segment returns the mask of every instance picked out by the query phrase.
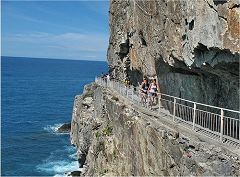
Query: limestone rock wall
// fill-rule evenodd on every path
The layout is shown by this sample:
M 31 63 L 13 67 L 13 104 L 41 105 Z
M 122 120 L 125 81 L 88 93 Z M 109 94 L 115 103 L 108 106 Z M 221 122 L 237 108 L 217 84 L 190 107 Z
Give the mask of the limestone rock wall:
M 240 175 L 240 166 L 239 155 L 232 153 L 218 145 L 190 133 L 190 131 L 180 131 L 175 124 L 167 123 L 160 119 L 149 115 L 136 108 L 123 98 L 113 92 L 100 87 L 89 87 L 89 91 L 80 96 L 76 97 L 75 101 L 72 121 L 71 140 L 72 144 L 77 146 L 79 163 L 84 169 L 81 175 L 86 176 L 157 176 L 163 175 L 166 176 L 205 175 L 209 176 L 216 175 L 229 176 L 236 175 Z
M 161 88 L 161 92 L 207 104 L 239 110 L 239 64 L 240 42 L 240 13 L 239 8 L 240 4 L 239 0 L 153 0 L 149 1 L 141 0 L 111 0 L 109 13 L 110 19 L 110 35 L 108 53 L 108 60 L 114 69 L 113 72 L 117 78 L 122 79 L 128 74 L 134 84 L 141 81 L 143 75 L 158 77 L 157 78 Z

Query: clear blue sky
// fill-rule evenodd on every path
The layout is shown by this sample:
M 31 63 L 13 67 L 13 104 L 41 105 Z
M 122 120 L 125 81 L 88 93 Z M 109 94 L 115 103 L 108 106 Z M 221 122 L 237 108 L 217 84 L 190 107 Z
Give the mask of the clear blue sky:
M 20 56 L 44 58 L 72 59 L 87 60 L 106 60 L 106 53 L 108 45 L 109 31 L 108 19 L 109 1 L 29 1 L 18 1 L 2 1 L 2 47 L 2 56 Z

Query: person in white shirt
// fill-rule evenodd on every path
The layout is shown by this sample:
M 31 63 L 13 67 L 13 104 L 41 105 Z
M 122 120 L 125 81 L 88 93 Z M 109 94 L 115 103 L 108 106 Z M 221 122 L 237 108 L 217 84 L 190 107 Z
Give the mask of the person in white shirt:
M 110 80 L 110 75 L 108 73 L 106 76 L 106 80 L 107 86 L 109 86 Z
M 156 84 L 156 79 L 153 79 L 151 84 L 150 85 L 148 90 L 150 102 L 149 103 L 151 107 L 155 101 L 156 102 L 157 95 L 158 89 L 157 82 Z

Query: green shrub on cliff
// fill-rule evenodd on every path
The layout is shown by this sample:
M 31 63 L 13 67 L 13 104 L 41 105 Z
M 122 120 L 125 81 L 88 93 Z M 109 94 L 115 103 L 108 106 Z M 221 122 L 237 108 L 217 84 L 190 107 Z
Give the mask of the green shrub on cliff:
M 102 130 L 102 135 L 105 136 L 110 136 L 112 133 L 113 128 L 109 126 L 108 126 Z
M 102 141 L 98 142 L 98 143 L 96 147 L 96 150 L 97 154 L 102 151 L 104 152 L 105 148 L 105 143 Z
M 102 132 L 99 132 L 99 131 L 95 133 L 95 137 L 98 139 L 102 136 L 108 136 L 112 135 L 112 132 L 113 128 L 109 126 L 105 127 L 103 130 L 102 128 Z
M 98 140 L 100 136 L 101 138 L 101 133 L 100 132 L 96 132 L 95 135 L 95 136 Z

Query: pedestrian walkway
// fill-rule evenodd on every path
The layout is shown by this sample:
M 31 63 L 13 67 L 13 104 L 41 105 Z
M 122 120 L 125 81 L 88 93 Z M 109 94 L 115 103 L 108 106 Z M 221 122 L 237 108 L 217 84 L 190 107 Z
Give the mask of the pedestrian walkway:
M 96 78 L 95 82 L 100 85 L 116 91 L 130 101 L 139 106 L 150 110 L 151 111 L 159 114 L 162 113 L 166 114 L 171 117 L 172 121 L 184 127 L 191 129 L 200 134 L 202 134 L 220 142 L 235 148 L 240 149 L 240 111 L 231 110 L 227 109 L 204 104 L 195 102 L 161 93 L 160 92 L 157 98 L 157 103 L 151 106 L 147 103 L 142 103 L 139 94 L 139 90 L 131 86 L 127 86 L 117 81 L 112 80 L 107 82 L 101 78 Z

